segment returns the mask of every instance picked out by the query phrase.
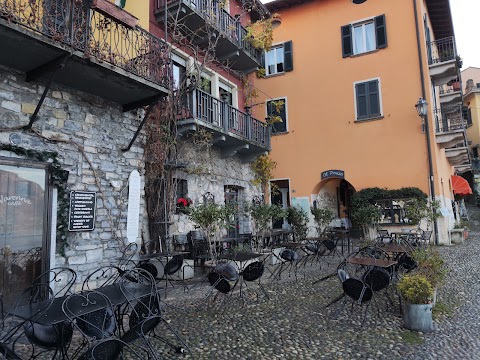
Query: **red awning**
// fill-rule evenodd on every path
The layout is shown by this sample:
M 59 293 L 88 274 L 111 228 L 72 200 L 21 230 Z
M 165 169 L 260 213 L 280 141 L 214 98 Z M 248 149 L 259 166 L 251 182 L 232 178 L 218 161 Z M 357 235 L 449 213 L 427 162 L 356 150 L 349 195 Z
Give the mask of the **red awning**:
M 453 190 L 454 194 L 463 195 L 465 195 L 472 194 L 472 190 L 466 179 L 460 176 L 452 175 L 451 178 Z

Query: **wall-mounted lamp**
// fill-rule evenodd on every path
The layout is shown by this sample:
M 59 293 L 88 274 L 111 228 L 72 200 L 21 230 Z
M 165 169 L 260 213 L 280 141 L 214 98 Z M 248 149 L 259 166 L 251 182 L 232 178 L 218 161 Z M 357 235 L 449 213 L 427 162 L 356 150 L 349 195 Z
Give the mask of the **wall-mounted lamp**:
M 425 130 L 425 119 L 427 115 L 428 108 L 428 104 L 424 99 L 420 97 L 418 101 L 415 106 L 418 114 L 422 119 L 422 131 L 424 134 Z
M 424 99 L 420 97 L 418 101 L 415 106 L 418 114 L 420 117 L 425 118 L 427 114 L 428 108 L 428 104 Z

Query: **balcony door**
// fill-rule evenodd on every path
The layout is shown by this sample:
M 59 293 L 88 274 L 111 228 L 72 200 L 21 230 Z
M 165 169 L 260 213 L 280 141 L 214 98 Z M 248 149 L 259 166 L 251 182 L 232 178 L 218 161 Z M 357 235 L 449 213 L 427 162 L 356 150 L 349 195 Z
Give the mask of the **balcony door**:
M 19 294 L 28 287 L 39 274 L 48 267 L 48 220 L 49 196 L 47 176 L 47 169 L 42 165 L 37 166 L 20 162 L 11 162 L 0 158 L 0 292 L 3 296 L 4 307 L 8 308 Z

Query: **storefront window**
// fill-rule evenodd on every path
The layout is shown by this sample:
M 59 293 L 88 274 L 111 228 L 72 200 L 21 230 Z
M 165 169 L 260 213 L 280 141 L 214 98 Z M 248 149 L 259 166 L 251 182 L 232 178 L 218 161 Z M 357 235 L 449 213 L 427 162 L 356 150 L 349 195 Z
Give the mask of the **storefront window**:
M 411 202 L 411 198 L 405 198 L 401 199 L 389 199 L 375 200 L 374 205 L 378 207 L 381 211 L 381 217 L 379 222 L 383 224 L 387 223 L 394 224 L 413 224 L 412 220 L 408 218 L 407 212 L 407 208 Z

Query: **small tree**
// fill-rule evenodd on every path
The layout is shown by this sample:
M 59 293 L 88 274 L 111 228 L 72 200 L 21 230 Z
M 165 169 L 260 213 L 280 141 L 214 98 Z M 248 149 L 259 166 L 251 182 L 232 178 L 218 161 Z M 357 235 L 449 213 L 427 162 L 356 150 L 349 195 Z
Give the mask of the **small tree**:
M 317 230 L 319 234 L 321 234 L 326 226 L 334 219 L 334 215 L 333 211 L 329 208 L 325 207 L 311 207 L 311 212 L 317 225 Z
M 439 201 L 434 201 L 428 202 L 426 198 L 414 198 L 408 202 L 406 208 L 405 206 L 406 215 L 412 222 L 417 223 L 419 230 L 421 225 L 422 220 L 425 220 L 427 225 L 427 230 L 430 229 L 431 224 L 435 222 L 441 215 L 439 211 L 440 205 Z
M 287 216 L 288 221 L 291 225 L 294 233 L 297 240 L 301 240 L 306 238 L 308 229 L 308 215 L 303 208 L 295 206 L 289 206 L 288 209 L 288 218 Z
M 381 215 L 381 210 L 376 206 L 369 203 L 365 203 L 362 207 L 356 207 L 352 209 L 352 216 L 353 222 L 361 227 L 364 235 L 369 240 L 373 240 L 376 235 L 376 227 L 380 219 Z
M 209 246 L 210 255 L 214 260 L 218 257 L 216 244 L 216 240 L 219 239 L 221 230 L 228 227 L 232 216 L 234 215 L 234 207 L 231 205 L 221 205 L 208 202 L 192 207 L 188 208 L 188 215 L 191 221 L 195 223 L 197 227 L 203 231 Z
M 255 235 L 258 236 L 263 234 L 271 228 L 271 223 L 281 219 L 287 215 L 284 209 L 277 205 L 272 205 L 261 203 L 252 203 L 247 207 L 247 211 L 250 215 L 252 219 L 252 230 Z

